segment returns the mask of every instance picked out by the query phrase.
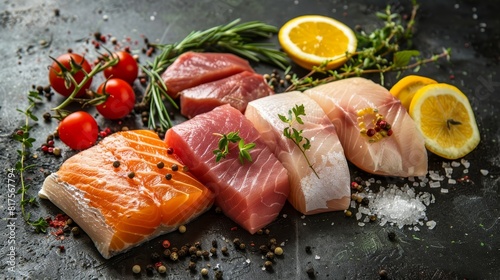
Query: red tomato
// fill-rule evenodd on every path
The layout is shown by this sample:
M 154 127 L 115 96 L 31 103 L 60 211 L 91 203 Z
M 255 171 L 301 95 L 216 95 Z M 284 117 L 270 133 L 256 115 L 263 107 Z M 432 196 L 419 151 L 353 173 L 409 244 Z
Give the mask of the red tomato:
M 91 70 L 91 66 L 84 57 L 78 54 L 72 53 L 67 53 L 58 57 L 56 60 L 63 65 L 66 69 L 72 73 L 73 77 L 78 84 L 85 78 L 85 74 L 82 69 L 88 74 Z M 51 66 L 49 70 L 49 82 L 52 88 L 57 92 L 62 95 L 67 97 L 74 91 L 75 87 L 71 82 L 67 88 L 63 73 L 60 66 L 54 61 Z M 78 92 L 76 96 L 80 97 L 84 95 L 86 90 L 90 87 L 92 81 L 91 77 L 83 86 Z M 72 69 L 70 61 L 73 60 L 75 65 L 80 65 L 81 69 Z
M 93 117 L 89 113 L 82 111 L 77 111 L 66 116 L 60 123 L 58 127 L 58 133 L 60 140 L 72 149 L 77 150 L 82 150 L 90 147 L 95 144 L 98 137 L 98 127 L 97 123 Z
M 118 119 L 122 118 L 126 116 L 133 110 L 135 103 L 135 93 L 132 87 L 128 83 L 123 80 L 114 78 L 108 80 L 104 83 L 100 85 L 97 91 L 98 95 L 107 94 L 108 96 L 105 102 L 96 106 L 99 113 L 104 117 L 108 119 Z
M 114 57 L 120 58 L 117 64 L 104 70 L 104 75 L 107 79 L 112 78 L 118 78 L 123 80 L 132 85 L 138 75 L 138 65 L 136 61 L 131 54 L 125 51 L 119 51 L 111 55 Z

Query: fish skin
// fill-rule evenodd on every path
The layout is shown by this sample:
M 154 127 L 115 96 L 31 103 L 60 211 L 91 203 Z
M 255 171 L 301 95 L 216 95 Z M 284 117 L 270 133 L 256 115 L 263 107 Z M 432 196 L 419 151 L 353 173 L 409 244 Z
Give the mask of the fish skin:
M 227 53 L 200 53 L 191 51 L 182 54 L 171 64 L 161 76 L 167 87 L 167 93 L 173 98 L 177 98 L 180 91 L 206 83 L 225 78 L 244 71 L 254 72 L 253 68 L 250 66 L 249 62 L 235 55 Z
M 423 176 L 427 174 L 428 168 L 428 160 L 423 137 L 417 128 L 414 122 L 399 101 L 391 95 L 387 89 L 365 78 L 355 77 L 332 82 L 306 90 L 304 93 L 318 102 L 335 126 L 346 155 L 347 159 L 362 170 L 373 174 L 398 177 Z M 368 138 L 361 135 L 357 119 L 357 111 L 368 107 L 377 109 L 392 126 L 393 135 L 374 143 L 369 143 Z
M 319 105 L 309 97 L 298 91 L 277 94 L 252 101 L 248 105 L 245 115 L 254 125 L 261 134 L 266 143 L 288 171 L 291 191 L 288 200 L 294 208 L 303 214 L 307 215 L 325 212 L 344 210 L 348 208 L 350 201 L 350 173 L 343 149 L 334 127 Z M 296 105 L 304 105 L 306 115 L 301 117 L 304 124 L 293 123 L 293 128 L 303 131 L 302 136 L 311 140 L 311 148 L 305 151 L 312 165 L 320 177 L 318 178 L 312 169 L 308 167 L 307 161 L 302 153 L 292 140 L 285 137 L 282 132 L 288 125 L 279 119 L 278 114 L 286 116 L 288 111 Z
M 170 169 L 172 164 L 183 165 L 174 157 L 167 154 L 165 144 L 154 132 L 145 130 L 118 132 L 104 138 L 99 144 L 75 155 L 65 161 L 58 171 L 48 176 L 39 192 L 39 197 L 48 199 L 74 220 L 90 237 L 101 254 L 106 259 L 128 250 L 162 234 L 176 230 L 179 226 L 187 223 L 203 213 L 210 208 L 214 200 L 214 194 L 189 173 L 181 170 L 174 172 Z M 173 174 L 171 181 L 165 178 L 166 172 Z M 156 166 L 161 160 L 166 166 L 161 169 Z M 121 163 L 117 169 L 112 163 L 117 160 Z M 136 176 L 131 179 L 127 176 L 132 170 Z
M 244 71 L 237 74 L 225 78 L 186 89 L 180 92 L 180 102 L 181 114 L 189 118 L 191 118 L 199 114 L 208 112 L 218 106 L 225 104 L 229 104 L 244 114 L 248 102 L 253 100 L 274 94 L 274 92 L 264 79 L 262 75 L 252 72 Z
M 174 152 L 196 177 L 216 194 L 216 203 L 228 217 L 252 234 L 271 223 L 278 215 L 285 203 L 290 190 L 289 187 L 287 171 L 262 140 L 260 135 L 249 120 L 247 120 L 241 112 L 227 104 L 218 107 L 207 113 L 201 114 L 168 130 L 165 137 L 165 141 L 169 147 L 173 148 Z M 253 161 L 241 164 L 238 158 L 238 144 L 230 145 L 229 154 L 217 163 L 213 151 L 217 149 L 220 136 L 213 135 L 216 133 L 225 134 L 238 131 L 245 143 L 256 143 L 255 148 L 249 151 Z

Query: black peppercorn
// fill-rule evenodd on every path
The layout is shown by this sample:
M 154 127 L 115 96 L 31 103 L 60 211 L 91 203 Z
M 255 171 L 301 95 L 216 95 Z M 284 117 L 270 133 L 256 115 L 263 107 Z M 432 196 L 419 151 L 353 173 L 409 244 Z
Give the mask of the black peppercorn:
M 162 162 L 158 162 L 157 165 L 158 168 L 161 169 L 164 167 L 164 163 Z
M 315 276 L 315 272 L 314 268 L 311 267 L 307 269 L 306 272 L 309 278 L 314 278 Z
M 396 236 L 395 232 L 391 231 L 388 233 L 388 237 L 390 241 L 394 241 L 396 240 Z
M 179 168 L 177 164 L 173 164 L 171 167 L 172 171 L 178 171 Z
M 196 263 L 192 261 L 190 261 L 188 267 L 190 271 L 195 271 L 196 269 Z
M 388 274 L 386 270 L 385 269 L 381 269 L 380 268 L 379 273 L 380 278 L 385 279 L 387 278 Z
M 365 197 L 361 200 L 361 204 L 364 206 L 368 206 L 369 202 L 369 199 L 366 197 Z
M 306 253 L 310 254 L 312 251 L 311 246 L 306 246 L 305 249 Z
M 268 260 L 269 261 L 265 261 L 264 266 L 265 269 L 269 271 L 272 270 L 273 263 L 272 262 Z
M 113 167 L 116 168 L 118 168 L 120 166 L 120 162 L 118 161 L 114 161 L 113 163 Z
M 213 247 L 210 249 L 210 253 L 214 256 L 218 255 L 217 254 L 217 249 Z

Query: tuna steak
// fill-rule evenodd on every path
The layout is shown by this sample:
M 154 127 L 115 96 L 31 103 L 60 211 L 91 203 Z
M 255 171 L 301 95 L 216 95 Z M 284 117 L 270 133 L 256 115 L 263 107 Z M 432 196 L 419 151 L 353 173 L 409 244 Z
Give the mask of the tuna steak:
M 270 95 L 274 93 L 261 75 L 253 72 L 245 71 L 226 78 L 204 84 L 191 88 L 185 90 L 180 93 L 180 100 L 181 114 L 189 118 L 191 118 L 199 114 L 207 112 L 218 106 L 225 104 L 229 104 L 244 114 L 247 105 L 250 101 Z
M 289 191 L 288 175 L 286 170 L 263 141 L 259 133 L 241 112 L 229 105 L 222 105 L 207 113 L 201 114 L 168 130 L 165 139 L 167 146 L 173 148 L 174 152 L 196 177 L 216 194 L 216 203 L 228 217 L 252 234 L 271 223 L 278 215 L 286 201 Z M 230 145 L 228 157 L 217 162 L 213 151 L 217 149 L 220 137 L 213 133 L 226 134 L 230 132 L 239 132 L 239 136 L 247 143 L 256 143 L 255 148 L 249 151 L 253 162 L 246 161 L 242 164 L 238 158 L 239 150 L 237 144 Z
M 249 63 L 245 60 L 235 55 L 226 53 L 208 53 L 186 52 L 178 57 L 173 64 L 169 66 L 165 72 L 161 76 L 167 87 L 167 93 L 173 98 L 177 98 L 180 91 L 206 83 L 225 78 L 244 71 L 254 72 Z

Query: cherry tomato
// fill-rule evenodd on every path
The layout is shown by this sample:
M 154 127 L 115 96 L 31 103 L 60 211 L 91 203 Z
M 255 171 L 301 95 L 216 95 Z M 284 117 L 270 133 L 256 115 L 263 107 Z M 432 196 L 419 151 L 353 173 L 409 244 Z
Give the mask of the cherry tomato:
M 63 119 L 60 123 L 58 127 L 58 132 L 60 140 L 72 149 L 77 150 L 82 150 L 90 147 L 95 144 L 98 137 L 98 126 L 96 121 L 89 113 L 82 111 L 77 111 L 70 114 Z
M 132 87 L 128 83 L 123 80 L 114 78 L 108 80 L 104 83 L 100 85 L 97 91 L 98 95 L 107 94 L 108 96 L 105 102 L 96 106 L 96 108 L 100 114 L 104 117 L 108 119 L 118 119 L 122 118 L 126 116 L 133 110 L 135 102 L 135 93 Z
M 84 57 L 78 54 L 72 53 L 67 53 L 58 57 L 56 60 L 60 63 L 71 73 L 76 82 L 79 83 L 85 78 L 85 73 L 81 70 L 84 70 L 88 74 L 91 70 L 91 66 Z M 49 69 L 49 82 L 52 88 L 57 92 L 62 95 L 67 97 L 74 91 L 75 87 L 72 83 L 68 83 L 69 87 L 67 87 L 65 77 L 63 72 L 59 64 L 54 61 Z M 89 79 L 78 92 L 75 96 L 80 97 L 84 95 L 86 90 L 90 87 L 93 78 L 89 78 Z M 71 62 L 72 60 L 76 68 L 72 69 Z
M 104 70 L 104 76 L 109 79 L 110 78 L 118 78 L 123 80 L 132 85 L 138 75 L 138 65 L 136 61 L 131 54 L 125 51 L 119 51 L 111 55 L 115 58 L 118 57 L 119 60 L 117 64 Z

